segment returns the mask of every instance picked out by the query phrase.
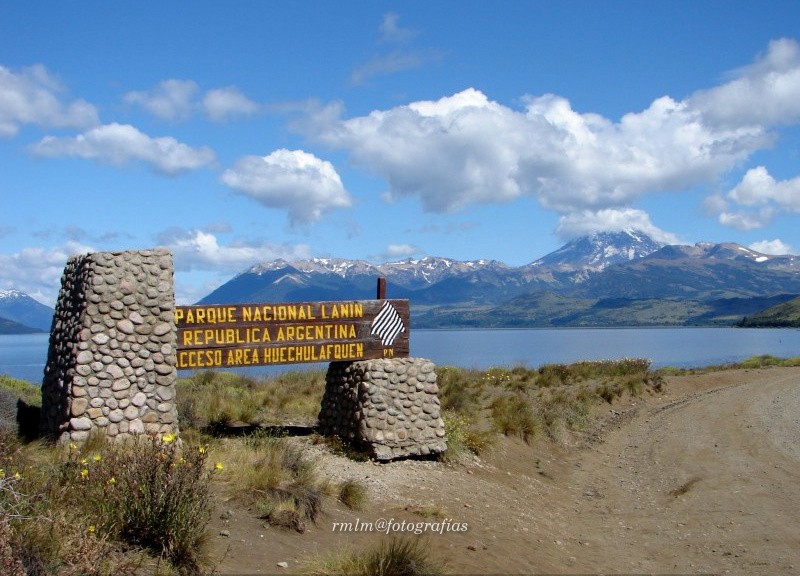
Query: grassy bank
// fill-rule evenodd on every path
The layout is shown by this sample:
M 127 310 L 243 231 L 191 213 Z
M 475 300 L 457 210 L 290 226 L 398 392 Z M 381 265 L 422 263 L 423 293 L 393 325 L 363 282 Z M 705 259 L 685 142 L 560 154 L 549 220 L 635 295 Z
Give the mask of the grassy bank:
M 0 427 L 0 573 L 9 575 L 148 574 L 213 574 L 215 559 L 209 556 L 208 524 L 218 502 L 235 500 L 255 516 L 280 529 L 305 532 L 335 500 L 355 510 L 370 509 L 366 488 L 352 479 L 336 483 L 323 476 L 304 444 L 284 434 L 288 426 L 313 428 L 324 390 L 324 372 L 290 372 L 264 380 L 224 372 L 203 372 L 178 382 L 177 398 L 182 441 L 171 436 L 145 437 L 125 445 L 109 443 L 96 436 L 84 445 L 56 447 L 40 440 L 24 440 L 12 426 Z M 800 360 L 758 356 L 736 364 L 691 370 L 653 369 L 642 359 L 469 370 L 450 367 L 436 368 L 449 448 L 440 458 L 443 466 L 459 466 L 485 454 L 509 435 L 533 445 L 539 442 L 571 443 L 592 425 L 596 407 L 611 406 L 627 398 L 663 393 L 667 376 L 729 369 L 800 365 Z M 430 557 L 429 551 L 411 541 L 386 540 L 374 548 L 309 559 L 309 571 L 316 574 L 373 573 L 373 567 L 389 564 L 398 567 L 397 573 L 441 573 L 441 564 Z M 39 387 L 0 375 L 0 392 L 33 407 L 39 402 Z M 327 445 L 329 451 L 356 459 L 360 456 L 339 439 L 312 438 L 312 442 Z

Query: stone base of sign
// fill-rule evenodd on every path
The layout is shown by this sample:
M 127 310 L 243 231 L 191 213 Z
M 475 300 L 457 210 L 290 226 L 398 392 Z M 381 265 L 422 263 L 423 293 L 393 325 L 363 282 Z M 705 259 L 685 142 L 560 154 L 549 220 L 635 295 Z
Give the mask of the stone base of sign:
M 176 329 L 174 319 L 174 292 L 172 256 L 168 250 L 154 250 L 96 253 L 73 257 L 68 260 L 63 276 L 50 337 L 50 343 L 42 390 L 41 431 L 61 441 L 84 441 L 93 430 L 108 437 L 122 438 L 144 433 L 157 434 L 179 432 L 175 399 L 176 359 Z
M 326 377 L 326 387 L 319 416 L 320 432 L 324 435 L 336 435 L 348 442 L 365 447 L 374 459 L 389 460 L 406 457 L 441 453 L 446 450 L 445 431 L 441 415 L 435 366 L 431 361 L 417 358 L 399 358 L 330 363 Z

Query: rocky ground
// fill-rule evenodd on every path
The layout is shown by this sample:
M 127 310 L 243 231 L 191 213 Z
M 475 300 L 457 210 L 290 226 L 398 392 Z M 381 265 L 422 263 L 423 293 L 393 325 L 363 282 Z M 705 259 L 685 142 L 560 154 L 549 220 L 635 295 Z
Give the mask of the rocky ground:
M 332 480 L 357 479 L 369 488 L 370 501 L 365 511 L 355 512 L 329 500 L 323 516 L 303 534 L 269 526 L 232 502 L 221 502 L 212 524 L 213 552 L 217 575 L 299 573 L 310 556 L 363 547 L 410 523 L 429 522 L 424 535 L 434 556 L 446 562 L 448 572 L 467 574 L 644 574 L 724 574 L 763 575 L 800 574 L 800 368 L 772 368 L 759 370 L 739 370 L 668 378 L 666 394 L 599 406 L 598 426 L 587 434 L 557 444 L 543 439 L 529 446 L 519 440 L 504 437 L 490 453 L 463 466 L 411 460 L 382 464 L 349 461 L 299 436 Z M 379 525 L 387 520 L 389 529 L 341 532 L 339 522 Z

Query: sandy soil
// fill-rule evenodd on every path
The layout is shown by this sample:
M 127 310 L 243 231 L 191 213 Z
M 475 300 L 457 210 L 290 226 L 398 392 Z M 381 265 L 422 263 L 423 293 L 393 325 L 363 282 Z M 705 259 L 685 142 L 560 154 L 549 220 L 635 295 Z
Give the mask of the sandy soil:
M 596 430 L 558 445 L 544 440 L 529 446 L 514 439 L 503 439 L 486 459 L 455 467 L 427 461 L 404 461 L 387 464 L 357 463 L 329 454 L 309 443 L 308 449 L 319 456 L 323 469 L 332 479 L 357 478 L 369 487 L 371 500 L 366 511 L 354 512 L 330 500 L 321 519 L 303 534 L 268 526 L 230 502 L 222 503 L 212 523 L 214 557 L 219 558 L 218 574 L 283 574 L 300 572 L 309 557 L 348 548 L 360 548 L 387 536 L 374 530 L 346 534 L 335 529 L 336 522 L 437 522 L 437 518 L 420 516 L 420 505 L 439 512 L 441 522 L 469 526 L 465 532 L 426 533 L 433 554 L 446 562 L 448 572 L 467 574 L 728 574 L 757 575 L 800 574 L 800 368 L 771 368 L 669 378 L 667 394 L 601 406 L 602 417 Z

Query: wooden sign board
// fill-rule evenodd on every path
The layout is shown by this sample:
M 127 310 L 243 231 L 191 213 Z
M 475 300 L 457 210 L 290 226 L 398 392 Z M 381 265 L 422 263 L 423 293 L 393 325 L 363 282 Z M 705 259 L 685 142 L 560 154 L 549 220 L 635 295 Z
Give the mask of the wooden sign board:
M 351 361 L 389 357 L 407 357 L 409 352 L 410 313 L 408 300 L 383 300 L 218 305 L 176 306 L 175 313 L 178 335 L 177 369 L 199 369 L 320 362 Z

